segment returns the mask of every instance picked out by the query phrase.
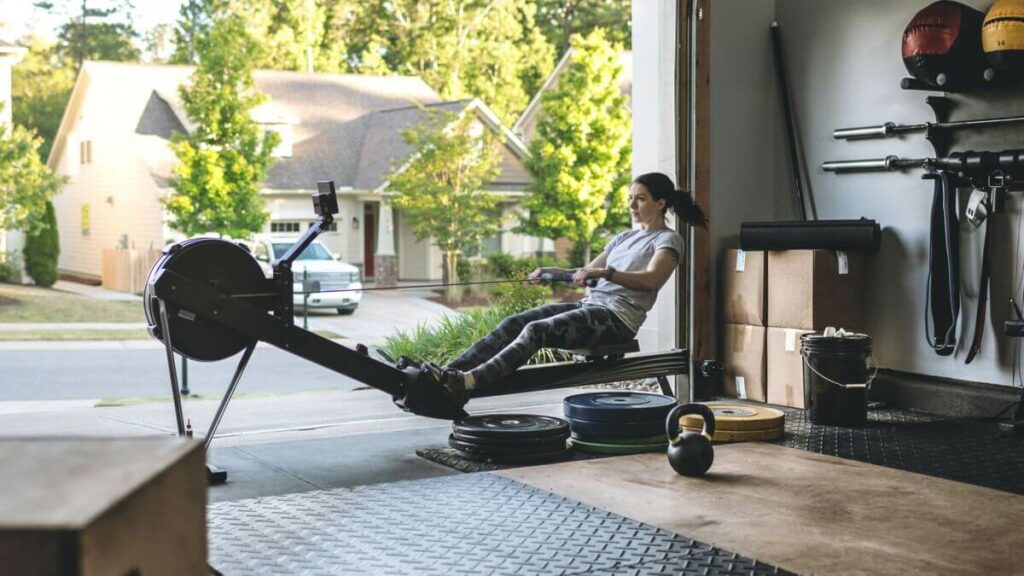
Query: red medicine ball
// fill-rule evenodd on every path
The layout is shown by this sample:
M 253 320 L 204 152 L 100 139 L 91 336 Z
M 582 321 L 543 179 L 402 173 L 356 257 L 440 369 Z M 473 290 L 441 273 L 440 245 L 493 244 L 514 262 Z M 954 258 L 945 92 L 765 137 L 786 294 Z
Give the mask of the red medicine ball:
M 941 0 L 926 7 L 917 13 L 908 25 L 903 35 L 902 55 L 905 66 L 911 75 L 933 87 L 950 89 L 975 83 L 982 79 L 986 63 L 981 41 L 981 30 L 984 14 L 966 5 L 949 0 Z

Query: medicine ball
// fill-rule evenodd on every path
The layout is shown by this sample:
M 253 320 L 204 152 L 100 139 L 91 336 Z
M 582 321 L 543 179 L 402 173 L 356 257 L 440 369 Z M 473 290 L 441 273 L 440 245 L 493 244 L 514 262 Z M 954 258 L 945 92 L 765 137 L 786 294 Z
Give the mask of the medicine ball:
M 902 44 L 902 55 L 905 66 L 911 75 L 929 85 L 938 88 L 954 88 L 971 84 L 980 81 L 987 66 L 981 44 L 981 28 L 984 16 L 981 12 L 963 4 L 948 0 L 941 0 L 926 7 L 917 13 L 905 29 Z
M 1024 0 L 998 0 L 989 10 L 984 20 L 982 31 L 982 44 L 989 62 L 995 70 L 1012 74 L 1019 74 L 1024 73 Z

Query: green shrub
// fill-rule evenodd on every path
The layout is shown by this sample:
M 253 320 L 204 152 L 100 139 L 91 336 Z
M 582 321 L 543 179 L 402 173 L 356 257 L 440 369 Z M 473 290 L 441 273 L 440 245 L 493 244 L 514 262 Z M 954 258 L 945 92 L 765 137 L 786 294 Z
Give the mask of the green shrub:
M 58 280 L 58 272 L 59 240 L 54 208 L 51 202 L 47 202 L 43 225 L 37 231 L 26 234 L 26 243 L 23 251 L 26 271 L 38 286 L 50 287 Z
M 558 267 L 562 268 L 569 267 L 567 263 L 558 260 L 551 256 L 538 257 L 534 256 L 516 257 L 502 253 L 495 253 L 487 256 L 487 272 L 495 278 L 514 279 L 524 277 L 531 271 L 540 267 Z M 513 274 L 524 271 L 519 277 Z
M 456 269 L 458 280 L 461 283 L 471 281 L 471 263 L 466 257 L 457 257 Z
M 474 343 L 488 334 L 507 317 L 537 306 L 544 304 L 548 288 L 531 285 L 524 282 L 501 285 L 498 302 L 492 306 L 444 316 L 436 326 L 429 327 L 422 324 L 412 331 L 402 331 L 386 338 L 381 350 L 394 359 L 404 355 L 419 361 L 428 361 L 444 365 L 460 355 Z M 570 354 L 543 348 L 528 363 L 543 363 L 568 359 Z M 511 275 L 520 273 L 524 276 L 529 272 L 520 267 L 511 269 Z
M 17 252 L 0 252 L 0 282 L 17 283 L 21 283 L 21 260 Z

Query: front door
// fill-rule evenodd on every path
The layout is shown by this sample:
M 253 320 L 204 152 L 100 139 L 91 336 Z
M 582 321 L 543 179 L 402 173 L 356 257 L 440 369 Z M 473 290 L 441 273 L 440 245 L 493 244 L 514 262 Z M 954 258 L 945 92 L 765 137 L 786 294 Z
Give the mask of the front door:
M 370 278 L 375 276 L 374 262 L 374 258 L 376 251 L 376 242 L 377 236 L 375 222 L 375 215 L 370 204 L 366 204 L 364 208 L 364 213 L 363 217 L 364 225 L 364 277 Z

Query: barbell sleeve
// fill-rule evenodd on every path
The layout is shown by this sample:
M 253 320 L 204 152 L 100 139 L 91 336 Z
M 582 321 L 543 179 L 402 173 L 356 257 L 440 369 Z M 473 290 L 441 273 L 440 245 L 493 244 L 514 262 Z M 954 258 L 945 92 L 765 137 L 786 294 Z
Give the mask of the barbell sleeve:
M 823 171 L 840 173 L 849 172 L 888 171 L 894 169 L 893 166 L 898 157 L 895 156 L 889 156 L 885 158 L 835 161 L 827 161 L 822 164 Z
M 833 131 L 833 139 L 844 139 L 851 140 L 877 138 L 884 138 L 892 134 L 896 124 L 888 122 L 882 125 L 864 127 L 846 128 L 837 129 Z

